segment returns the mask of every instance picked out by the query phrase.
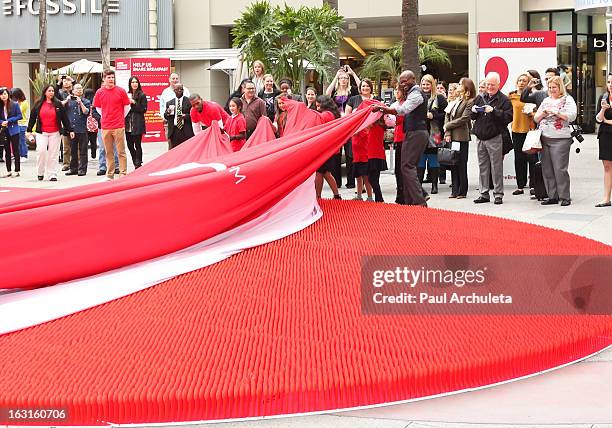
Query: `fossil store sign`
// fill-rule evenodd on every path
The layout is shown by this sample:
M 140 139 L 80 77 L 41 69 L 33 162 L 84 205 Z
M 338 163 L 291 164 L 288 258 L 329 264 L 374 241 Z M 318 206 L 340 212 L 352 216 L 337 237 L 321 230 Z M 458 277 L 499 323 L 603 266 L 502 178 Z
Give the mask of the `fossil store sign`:
M 46 0 L 47 10 L 47 14 L 52 15 L 57 15 L 61 14 L 65 15 L 88 14 L 101 14 L 101 0 Z M 38 16 L 41 0 L 2 0 L 2 14 L 5 16 L 21 16 L 27 14 Z M 119 0 L 109 0 L 109 13 L 119 13 Z

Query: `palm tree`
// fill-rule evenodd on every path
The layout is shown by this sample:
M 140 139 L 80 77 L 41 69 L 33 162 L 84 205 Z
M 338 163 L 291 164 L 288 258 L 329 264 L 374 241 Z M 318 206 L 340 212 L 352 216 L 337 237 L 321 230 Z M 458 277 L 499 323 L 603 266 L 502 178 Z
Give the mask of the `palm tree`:
M 328 68 L 328 73 L 330 77 L 335 75 L 336 70 L 340 67 L 339 54 L 339 47 L 332 52 L 333 57 L 333 61 Z M 337 13 L 338 11 L 338 0 L 323 0 L 323 3 L 326 4 L 333 10 Z M 330 82 L 326 81 L 324 87 Z
M 47 21 L 46 2 L 40 2 L 39 13 L 39 53 L 40 57 L 39 62 L 39 70 L 40 74 L 45 75 L 47 71 Z
M 257 59 L 261 60 L 275 77 L 291 77 L 296 87 L 303 87 L 304 74 L 307 66 L 312 66 L 325 81 L 330 76 L 329 67 L 337 61 L 332 53 L 337 50 L 341 36 L 343 19 L 327 3 L 320 7 L 301 7 L 296 9 L 286 5 L 272 7 L 268 0 L 253 2 L 235 22 L 232 32 L 234 39 L 234 46 L 240 48 L 244 57 L 249 64 Z
M 418 0 L 402 0 L 402 40 L 403 52 L 401 64 L 403 69 L 413 71 L 418 76 L 420 75 L 419 48 L 419 43 L 418 39 L 419 33 L 419 19 Z
M 109 13 L 108 0 L 102 0 L 101 20 L 101 53 L 103 68 L 104 71 L 110 70 L 110 52 L 109 33 L 110 33 L 109 26 Z
M 403 54 L 403 42 L 399 41 L 386 51 L 380 51 L 366 57 L 362 68 L 360 72 L 361 75 L 375 78 L 378 82 L 384 76 L 393 81 L 397 79 L 402 70 L 412 68 L 404 68 L 402 64 Z M 440 48 L 437 42 L 432 40 L 424 41 L 418 38 L 418 62 L 419 66 L 415 69 L 417 74 L 421 71 L 420 64 L 427 62 L 451 66 L 451 62 L 447 52 Z

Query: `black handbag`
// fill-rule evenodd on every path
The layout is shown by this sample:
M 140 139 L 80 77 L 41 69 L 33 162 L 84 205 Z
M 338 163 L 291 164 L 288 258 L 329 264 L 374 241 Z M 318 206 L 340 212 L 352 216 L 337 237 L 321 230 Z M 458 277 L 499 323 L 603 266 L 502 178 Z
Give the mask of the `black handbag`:
M 459 161 L 459 151 L 453 150 L 447 145 L 438 149 L 438 160 L 439 164 L 446 166 L 456 166 Z
M 513 150 L 513 145 L 510 133 L 507 127 L 503 127 L 501 134 L 503 147 L 503 155 L 505 155 L 509 153 L 509 152 Z
M 0 127 L 0 146 L 2 146 L 7 142 L 9 138 L 8 134 L 8 130 L 6 127 L 2 127 L 1 129 Z

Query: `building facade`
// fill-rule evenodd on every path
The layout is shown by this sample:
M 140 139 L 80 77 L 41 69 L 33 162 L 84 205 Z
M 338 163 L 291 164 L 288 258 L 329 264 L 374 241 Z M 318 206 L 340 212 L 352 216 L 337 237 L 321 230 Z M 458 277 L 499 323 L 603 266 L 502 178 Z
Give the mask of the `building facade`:
M 602 90 L 605 80 L 607 41 L 604 9 L 595 10 L 593 15 L 575 12 L 587 3 L 612 7 L 612 0 L 507 0 L 496 2 L 481 0 L 438 0 L 418 2 L 422 37 L 436 40 L 451 56 L 453 67 L 439 70 L 434 66 L 430 71 L 451 81 L 468 74 L 478 81 L 478 32 L 496 31 L 553 30 L 558 34 L 558 64 L 568 65 L 571 74 L 573 91 L 585 114 L 594 115 L 595 96 Z M 215 62 L 236 56 L 236 50 L 232 49 L 230 29 L 234 21 L 251 0 L 232 0 L 230 8 L 226 0 L 111 0 L 111 57 L 170 57 L 174 68 L 189 89 L 209 99 L 224 102 L 231 88 L 229 76 L 222 71 L 209 69 Z M 49 62 L 52 67 L 59 67 L 84 57 L 99 61 L 100 0 L 47 0 L 49 14 Z M 359 64 L 364 58 L 355 45 L 365 52 L 388 48 L 401 37 L 401 0 L 338 0 L 339 13 L 345 18 L 345 35 L 339 52 L 343 61 Z M 13 80 L 15 86 L 28 87 L 28 80 L 37 64 L 37 0 L 2 0 L 0 49 L 12 49 Z M 270 0 L 274 4 L 320 6 L 324 0 Z

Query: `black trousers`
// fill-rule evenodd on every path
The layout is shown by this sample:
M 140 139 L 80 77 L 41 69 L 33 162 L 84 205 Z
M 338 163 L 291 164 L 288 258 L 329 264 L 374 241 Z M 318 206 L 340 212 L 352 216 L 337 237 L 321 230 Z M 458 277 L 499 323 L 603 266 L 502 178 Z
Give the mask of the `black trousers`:
M 375 197 L 375 202 L 384 202 L 379 180 L 380 180 L 380 171 L 368 171 L 368 179 L 374 193 Z
M 96 132 L 89 132 L 87 133 L 88 137 L 89 145 L 90 146 L 92 158 L 96 158 L 97 148 L 97 139 L 98 133 Z
M 11 153 L 14 157 L 15 163 L 15 172 L 20 172 L 20 161 L 19 138 L 19 134 L 17 134 L 9 137 L 7 132 L 7 138 L 4 143 L 4 148 L 7 171 L 10 172 L 12 171 L 12 164 Z
M 517 185 L 520 190 L 527 186 L 528 170 L 529 168 L 529 182 L 531 182 L 531 178 L 533 174 L 535 164 L 538 162 L 537 154 L 527 154 L 522 151 L 522 148 L 526 138 L 527 133 L 516 133 L 512 132 L 512 137 L 514 152 L 514 161 Z
M 87 173 L 88 160 L 87 156 L 88 150 L 88 137 L 86 132 L 84 133 L 75 133 L 75 138 L 70 139 L 70 146 L 71 152 L 70 163 L 69 167 L 71 172 Z
M 188 134 L 186 130 L 186 125 L 181 129 L 179 129 L 179 128 L 175 126 L 172 134 L 171 141 L 171 148 L 177 147 L 179 145 L 193 136 L 193 133 Z
M 398 204 L 404 204 L 403 184 L 403 180 L 401 168 L 401 162 L 402 142 L 395 142 L 394 145 L 394 151 L 395 155 L 394 164 L 394 172 L 396 183 L 396 197 L 395 202 Z
M 332 173 L 339 187 L 341 187 L 342 183 L 341 164 L 341 159 L 342 149 L 344 149 L 345 156 L 346 172 L 347 178 L 346 183 L 346 187 L 355 187 L 355 179 L 353 171 L 353 161 L 352 144 L 352 140 L 350 139 L 341 147 L 337 162 L 334 166 Z
M 460 142 L 459 160 L 457 164 L 451 168 L 452 182 L 452 194 L 456 196 L 467 196 L 468 186 L 468 166 L 469 142 Z
M 426 205 L 426 201 L 423 194 L 423 190 L 417 174 L 417 166 L 421 156 L 424 152 L 427 146 L 429 139 L 429 133 L 425 130 L 407 132 L 402 145 L 402 151 L 401 168 L 403 180 L 404 198 L 405 205 Z
M 142 144 L 141 146 L 142 138 L 142 134 L 138 135 L 132 134 L 126 134 L 127 146 L 130 152 L 133 163 L 136 168 L 140 167 L 142 164 Z

